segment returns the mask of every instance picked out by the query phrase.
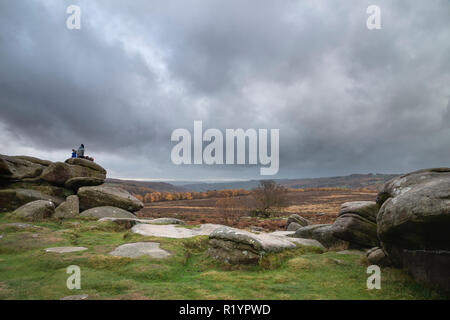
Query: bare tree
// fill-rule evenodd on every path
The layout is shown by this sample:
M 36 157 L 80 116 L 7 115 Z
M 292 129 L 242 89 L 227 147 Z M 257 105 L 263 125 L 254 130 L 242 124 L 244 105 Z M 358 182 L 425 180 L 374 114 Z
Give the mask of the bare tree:
M 238 199 L 232 198 L 219 198 L 215 203 L 216 211 L 224 224 L 226 225 L 233 226 L 237 224 L 241 215 L 243 215 L 245 208 L 239 203 Z
M 257 188 L 252 190 L 251 195 L 256 203 L 257 209 L 264 213 L 266 213 L 270 209 L 275 207 L 279 207 L 283 206 L 286 202 L 286 198 L 287 190 L 284 186 L 279 185 L 272 180 L 262 180 Z

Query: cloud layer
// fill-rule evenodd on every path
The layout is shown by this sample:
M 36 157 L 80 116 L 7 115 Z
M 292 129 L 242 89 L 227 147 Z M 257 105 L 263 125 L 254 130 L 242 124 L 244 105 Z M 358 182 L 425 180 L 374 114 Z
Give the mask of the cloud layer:
M 380 1 L 382 30 L 366 29 L 366 9 L 372 1 L 278 1 L 236 0 L 150 1 L 32 1 L 18 0 L 0 2 L 0 137 L 1 153 L 27 153 L 56 160 L 63 160 L 73 147 L 84 143 L 90 153 L 116 177 L 202 179 L 258 178 L 259 167 L 215 166 L 175 166 L 170 162 L 171 132 L 178 127 L 192 130 L 194 120 L 202 120 L 206 128 L 280 128 L 280 178 L 349 174 L 355 172 L 403 172 L 425 167 L 447 166 L 450 158 L 450 3 L 446 1 Z M 69 4 L 78 4 L 82 9 L 81 30 L 68 30 L 65 25 Z

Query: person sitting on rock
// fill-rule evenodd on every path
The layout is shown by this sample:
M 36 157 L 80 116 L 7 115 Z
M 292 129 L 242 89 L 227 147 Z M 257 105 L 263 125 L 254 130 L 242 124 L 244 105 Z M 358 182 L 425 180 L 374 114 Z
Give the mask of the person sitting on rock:
M 81 144 L 76 153 L 78 159 L 79 158 L 84 158 L 84 150 L 85 152 L 84 144 Z
M 77 153 L 75 149 L 72 149 L 72 158 L 76 158 L 77 157 Z

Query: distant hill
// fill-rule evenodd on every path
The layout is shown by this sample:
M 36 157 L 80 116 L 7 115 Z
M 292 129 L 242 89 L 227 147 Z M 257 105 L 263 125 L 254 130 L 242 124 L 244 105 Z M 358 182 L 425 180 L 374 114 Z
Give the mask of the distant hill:
M 107 178 L 105 182 L 109 184 L 118 186 L 124 189 L 133 194 L 139 194 L 144 196 L 146 193 L 159 192 L 183 192 L 188 191 L 184 188 L 167 183 L 163 182 L 144 181 L 128 180 L 124 180 Z
M 286 187 L 293 188 L 322 188 L 326 187 L 355 188 L 364 188 L 376 189 L 389 180 L 398 175 L 396 174 L 354 174 L 347 176 L 328 177 L 318 178 L 294 179 L 275 179 L 276 182 Z M 235 189 L 244 189 L 249 190 L 254 188 L 259 185 L 259 180 L 250 180 L 248 181 L 225 182 L 221 183 L 197 183 L 183 184 L 182 187 L 189 191 L 202 192 L 210 190 Z
M 250 190 L 258 186 L 260 180 L 236 181 L 212 183 L 185 182 L 181 185 L 175 185 L 168 183 L 162 182 L 112 179 L 108 178 L 105 182 L 111 184 L 119 186 L 131 193 L 143 195 L 154 192 L 205 192 L 209 190 L 240 189 Z M 353 174 L 348 176 L 327 177 L 319 178 L 293 179 L 275 179 L 276 182 L 288 188 L 321 188 L 328 187 L 349 188 L 353 189 L 362 188 L 367 188 L 375 190 L 387 181 L 398 175 L 394 174 Z

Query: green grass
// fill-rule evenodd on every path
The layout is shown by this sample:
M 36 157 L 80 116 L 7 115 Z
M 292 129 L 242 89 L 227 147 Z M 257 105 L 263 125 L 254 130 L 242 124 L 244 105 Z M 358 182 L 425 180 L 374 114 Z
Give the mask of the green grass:
M 416 283 L 402 270 L 386 268 L 382 270 L 382 290 L 370 290 L 366 289 L 366 261 L 358 255 L 342 255 L 331 251 L 323 253 L 319 250 L 310 248 L 300 248 L 266 256 L 255 266 L 229 266 L 211 259 L 207 255 L 208 237 L 200 236 L 188 239 L 172 239 L 141 236 L 118 228 L 112 224 L 102 224 L 87 220 L 56 221 L 31 223 L 39 228 L 21 229 L 4 225 L 11 221 L 2 216 L 0 220 L 0 234 L 4 236 L 0 241 L 0 299 L 58 299 L 65 296 L 79 294 L 88 294 L 91 299 L 439 299 L 443 297 L 427 287 Z M 162 248 L 172 253 L 171 257 L 161 260 L 144 257 L 133 259 L 109 256 L 109 252 L 119 245 L 138 241 L 155 241 L 160 243 Z M 81 269 L 81 290 L 70 290 L 66 288 L 67 273 L 66 268 L 70 265 L 78 265 Z M 57 246 L 87 246 L 87 251 L 65 254 L 47 253 L 42 249 Z

